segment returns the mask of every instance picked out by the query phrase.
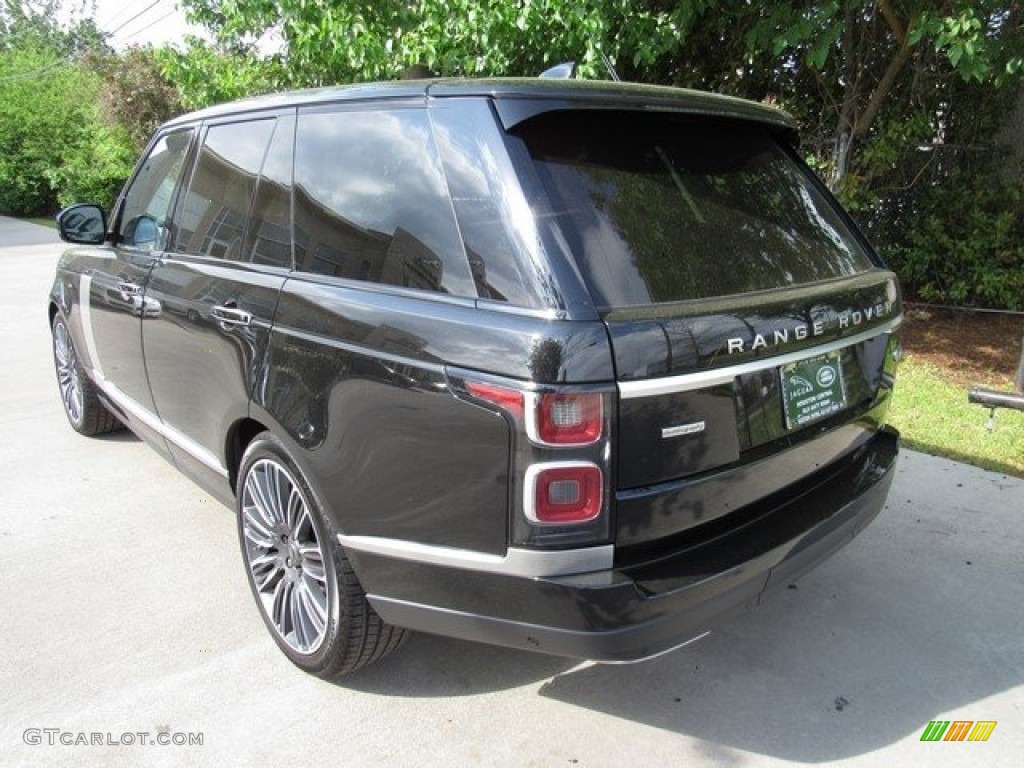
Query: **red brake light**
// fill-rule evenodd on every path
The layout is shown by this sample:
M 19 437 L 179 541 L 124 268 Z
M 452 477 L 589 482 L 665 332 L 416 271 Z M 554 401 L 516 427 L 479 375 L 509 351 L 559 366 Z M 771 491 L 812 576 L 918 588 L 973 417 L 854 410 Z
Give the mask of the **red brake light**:
M 597 518 L 602 508 L 602 472 L 598 466 L 587 463 L 552 463 L 533 465 L 528 469 L 526 479 L 526 515 L 532 522 L 544 524 L 567 524 L 587 522 Z
M 533 396 L 533 410 L 532 419 L 534 428 L 530 437 L 539 443 L 554 445 L 586 445 L 597 441 L 603 432 L 603 419 L 602 396 L 596 393 L 545 393 Z
M 523 394 L 519 391 L 483 382 L 466 380 L 465 385 L 466 389 L 470 395 L 490 403 L 518 417 L 522 414 L 523 404 Z

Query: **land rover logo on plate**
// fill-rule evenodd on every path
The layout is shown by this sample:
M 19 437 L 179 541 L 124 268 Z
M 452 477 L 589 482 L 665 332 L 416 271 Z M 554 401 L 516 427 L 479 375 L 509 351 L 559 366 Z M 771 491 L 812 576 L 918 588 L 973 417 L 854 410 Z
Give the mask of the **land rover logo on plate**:
M 791 363 L 780 368 L 781 387 L 783 396 L 786 427 L 791 429 L 808 424 L 838 412 L 845 407 L 845 393 L 842 382 L 840 352 L 835 351 L 828 354 Z

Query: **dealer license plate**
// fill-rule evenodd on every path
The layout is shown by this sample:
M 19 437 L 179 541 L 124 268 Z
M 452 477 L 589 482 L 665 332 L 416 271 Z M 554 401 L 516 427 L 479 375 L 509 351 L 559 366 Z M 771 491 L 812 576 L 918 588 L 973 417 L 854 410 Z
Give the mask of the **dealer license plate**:
M 787 430 L 803 426 L 827 417 L 843 409 L 846 404 L 840 355 L 838 350 L 827 354 L 794 362 L 780 367 L 781 386 L 784 404 L 785 419 Z

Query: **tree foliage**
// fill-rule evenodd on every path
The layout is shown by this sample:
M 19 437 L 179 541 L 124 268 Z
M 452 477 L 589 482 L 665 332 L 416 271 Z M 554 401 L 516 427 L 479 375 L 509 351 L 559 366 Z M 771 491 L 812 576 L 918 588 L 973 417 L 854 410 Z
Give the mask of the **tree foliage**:
M 176 89 L 165 80 L 151 50 L 134 48 L 120 55 L 109 49 L 91 17 L 74 17 L 63 27 L 57 20 L 58 0 L 19 3 L 9 0 L 0 7 L 0 162 L 0 213 L 27 215 L 53 212 L 58 206 L 83 199 L 109 205 L 129 173 L 138 154 L 155 127 L 181 109 Z
M 0 210 L 44 209 L 72 195 L 108 196 L 153 128 L 172 113 L 261 92 L 301 87 L 398 78 L 416 71 L 448 76 L 534 76 L 557 62 L 575 60 L 582 78 L 608 78 L 607 59 L 624 80 L 700 88 L 778 104 L 791 112 L 800 124 L 805 158 L 825 178 L 901 272 L 910 295 L 936 300 L 1020 306 L 1024 299 L 1009 276 L 1024 270 L 1018 230 L 1006 224 L 1008 210 L 1018 219 L 1022 190 L 1020 156 L 1005 155 L 998 140 L 1024 91 L 1024 3 L 1011 0 L 511 0 L 182 0 L 190 17 L 208 30 L 207 39 L 192 37 L 177 47 L 115 54 L 104 47 L 102 34 L 88 17 L 62 27 L 52 20 L 61 0 L 0 0 Z
M 887 250 L 888 260 L 914 295 L 925 301 L 960 305 L 970 304 L 1019 310 L 1024 309 L 1024 185 L 1000 179 L 958 173 L 944 185 L 924 187 L 916 203 L 910 229 Z
M 47 23 L 45 13 L 52 13 L 53 3 L 41 8 L 6 3 L 0 20 L 4 30 L 0 49 L 0 211 L 18 214 L 29 214 L 53 208 L 56 203 L 56 183 L 61 171 L 64 150 L 81 146 L 85 138 L 87 121 L 98 86 L 96 80 L 76 67 L 72 58 L 82 40 L 95 41 L 94 25 L 86 24 L 78 29 L 64 30 Z

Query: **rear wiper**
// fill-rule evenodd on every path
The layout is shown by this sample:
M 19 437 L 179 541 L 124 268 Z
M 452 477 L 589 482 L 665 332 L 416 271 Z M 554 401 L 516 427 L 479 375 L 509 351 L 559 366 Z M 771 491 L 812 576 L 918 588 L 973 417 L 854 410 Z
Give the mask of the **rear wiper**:
M 655 145 L 654 150 L 668 171 L 676 187 L 687 204 L 696 220 L 701 224 L 706 224 L 706 220 L 698 208 L 695 200 L 688 190 L 681 176 L 671 162 L 669 157 L 662 147 Z

